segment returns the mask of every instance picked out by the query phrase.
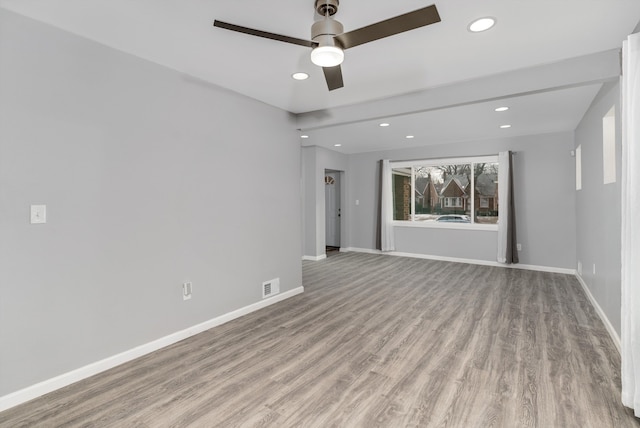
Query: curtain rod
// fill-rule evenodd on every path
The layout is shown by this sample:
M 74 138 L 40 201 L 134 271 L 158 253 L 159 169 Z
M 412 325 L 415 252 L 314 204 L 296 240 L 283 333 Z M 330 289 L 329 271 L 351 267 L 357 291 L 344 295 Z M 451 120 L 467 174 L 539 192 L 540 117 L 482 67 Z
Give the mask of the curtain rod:
M 422 161 L 435 161 L 443 159 L 452 159 L 452 157 L 435 157 L 437 158 L 419 159 L 406 159 L 394 160 L 390 160 L 390 163 L 411 162 Z M 456 158 L 474 158 L 478 157 L 497 156 L 500 154 L 498 153 L 494 154 L 477 155 L 471 156 L 460 156 Z M 515 155 L 519 152 L 515 151 L 511 151 L 511 155 Z

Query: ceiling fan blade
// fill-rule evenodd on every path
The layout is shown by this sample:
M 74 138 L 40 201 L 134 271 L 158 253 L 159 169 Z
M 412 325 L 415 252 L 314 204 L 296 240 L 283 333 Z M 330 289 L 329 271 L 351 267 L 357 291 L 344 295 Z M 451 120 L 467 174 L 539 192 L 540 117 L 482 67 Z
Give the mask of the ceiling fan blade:
M 435 4 L 427 7 L 420 9 L 401 15 L 355 30 L 335 36 L 335 39 L 346 49 L 383 38 L 442 21 L 441 20 Z
M 215 19 L 213 25 L 220 28 L 247 34 L 250 35 L 266 38 L 278 41 L 294 44 L 312 48 L 316 47 L 318 44 L 317 42 L 286 36 L 245 27 L 216 20 Z
M 328 88 L 330 91 L 344 87 L 342 74 L 340 65 L 332 67 L 323 67 L 323 70 L 327 84 Z

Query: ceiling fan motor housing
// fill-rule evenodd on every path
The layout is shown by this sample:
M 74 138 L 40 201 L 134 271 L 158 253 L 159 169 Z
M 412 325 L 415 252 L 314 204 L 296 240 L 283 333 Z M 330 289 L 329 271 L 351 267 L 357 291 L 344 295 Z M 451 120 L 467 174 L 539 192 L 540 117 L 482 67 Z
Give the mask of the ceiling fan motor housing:
M 321 46 L 335 46 L 336 42 L 333 36 L 344 33 L 343 25 L 340 22 L 330 18 L 326 18 L 316 22 L 312 26 L 311 33 L 311 38 Z
M 339 0 L 316 0 L 315 4 L 315 8 L 318 14 L 325 16 L 333 16 L 338 10 Z

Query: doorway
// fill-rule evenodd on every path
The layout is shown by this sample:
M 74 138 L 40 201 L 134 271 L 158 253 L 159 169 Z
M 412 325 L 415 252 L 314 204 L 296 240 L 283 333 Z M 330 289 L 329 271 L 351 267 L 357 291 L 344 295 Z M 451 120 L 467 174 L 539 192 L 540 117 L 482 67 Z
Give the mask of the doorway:
M 339 250 L 340 246 L 341 223 L 340 184 L 340 171 L 325 170 L 325 233 L 325 241 L 327 256 Z

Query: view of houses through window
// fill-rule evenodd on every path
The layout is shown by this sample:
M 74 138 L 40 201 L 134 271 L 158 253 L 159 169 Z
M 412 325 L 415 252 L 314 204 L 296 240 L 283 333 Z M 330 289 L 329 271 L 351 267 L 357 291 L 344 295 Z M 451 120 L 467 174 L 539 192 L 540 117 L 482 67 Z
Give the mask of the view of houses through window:
M 441 164 L 427 161 L 411 164 L 403 162 L 392 166 L 393 203 L 394 220 L 405 221 L 451 223 L 498 224 L 498 167 L 497 156 L 469 159 L 453 159 Z

